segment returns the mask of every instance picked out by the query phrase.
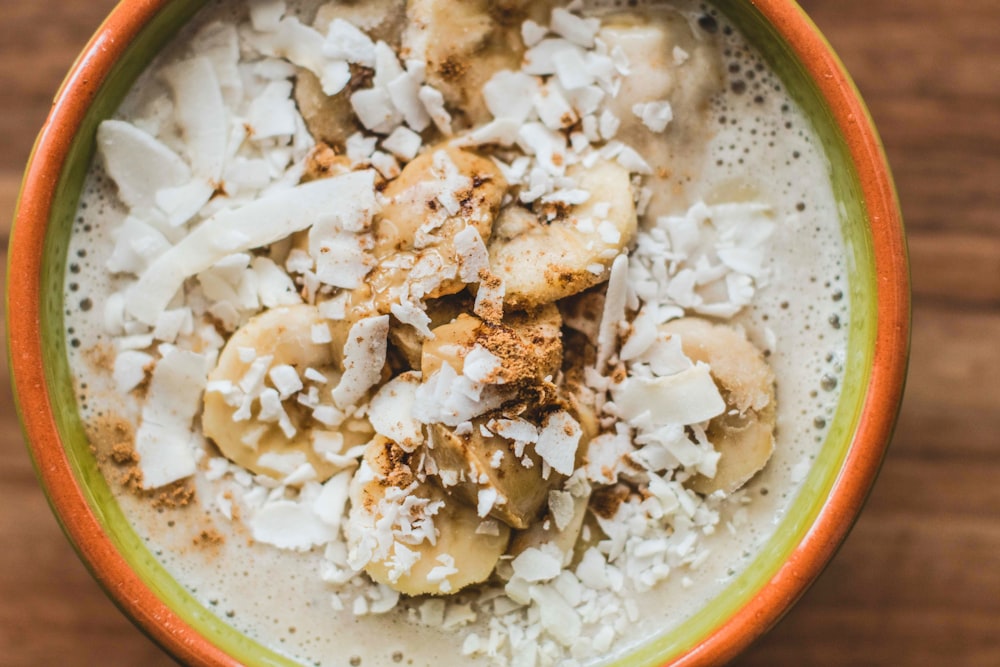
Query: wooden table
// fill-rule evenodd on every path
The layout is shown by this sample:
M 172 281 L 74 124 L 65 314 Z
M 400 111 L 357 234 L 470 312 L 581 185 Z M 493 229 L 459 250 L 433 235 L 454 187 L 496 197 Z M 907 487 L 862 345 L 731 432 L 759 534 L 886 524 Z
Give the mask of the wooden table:
M 907 395 L 894 442 L 864 515 L 826 572 L 780 625 L 737 663 L 741 665 L 1000 665 L 1000 114 L 1000 5 L 994 0 L 803 0 L 804 5 L 840 53 L 870 105 L 893 165 L 909 233 L 914 289 L 913 353 Z M 0 665 L 168 665 L 174 663 L 128 623 L 97 587 L 64 539 L 37 485 L 20 436 L 7 381 L 0 392 Z M 114 1 L 3 0 L 0 12 L 0 225 L 7 236 L 23 166 L 61 77 Z

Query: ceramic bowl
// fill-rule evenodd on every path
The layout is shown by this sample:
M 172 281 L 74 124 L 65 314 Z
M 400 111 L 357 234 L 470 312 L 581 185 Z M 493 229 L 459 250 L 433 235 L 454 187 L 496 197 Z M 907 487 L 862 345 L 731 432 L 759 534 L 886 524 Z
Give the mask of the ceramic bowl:
M 904 232 L 889 169 L 870 116 L 837 56 L 802 10 L 790 0 L 723 1 L 719 8 L 732 19 L 761 51 L 811 119 L 833 167 L 835 191 L 844 208 L 842 222 L 851 262 L 851 327 L 842 397 L 826 442 L 801 491 L 776 532 L 750 566 L 717 598 L 687 621 L 627 658 L 624 664 L 717 664 L 733 657 L 775 624 L 827 564 L 862 508 L 889 442 L 902 395 L 909 341 L 909 285 Z M 198 665 L 291 664 L 233 630 L 177 585 L 130 529 L 97 467 L 83 432 L 69 375 L 62 321 L 67 242 L 99 121 L 110 115 L 149 60 L 202 4 L 196 0 L 125 0 L 106 20 L 69 73 L 37 142 L 24 181 L 10 245 L 8 315 L 12 377 L 25 435 L 42 485 L 64 530 L 95 577 L 135 624 L 181 662 Z

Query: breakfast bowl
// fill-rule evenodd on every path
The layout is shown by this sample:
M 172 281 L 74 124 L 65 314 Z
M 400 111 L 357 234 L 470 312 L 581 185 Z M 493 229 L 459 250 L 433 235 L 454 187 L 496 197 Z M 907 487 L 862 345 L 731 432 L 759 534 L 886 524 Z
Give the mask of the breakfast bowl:
M 860 513 L 889 443 L 903 391 L 909 340 L 909 281 L 903 225 L 889 169 L 869 114 L 838 58 L 800 7 L 786 0 L 684 6 L 687 20 L 666 21 L 679 36 L 659 59 L 642 60 L 648 24 L 616 7 L 580 16 L 576 4 L 551 14 L 474 16 L 449 40 L 431 30 L 481 3 L 410 2 L 417 28 L 403 49 L 386 46 L 401 17 L 385 13 L 365 24 L 359 6 L 385 12 L 393 0 L 343 4 L 319 29 L 278 2 L 256 2 L 248 12 L 187 0 L 121 3 L 102 25 L 65 80 L 35 146 L 22 187 L 9 252 L 8 340 L 16 402 L 37 475 L 62 528 L 97 581 L 138 628 L 185 665 L 374 664 L 527 660 L 520 664 L 710 665 L 732 659 L 775 624 L 825 567 Z M 358 269 L 356 259 L 380 250 L 381 228 L 414 166 L 451 185 L 474 159 L 471 196 L 440 190 L 422 216 L 443 215 L 431 235 L 459 215 L 486 220 L 454 235 L 457 271 L 419 285 L 429 302 L 469 288 L 464 315 L 431 313 L 425 303 L 375 304 L 342 333 L 336 325 L 357 303 L 336 298 L 396 269 L 383 255 Z M 414 502 L 441 514 L 472 483 L 468 552 L 496 551 L 484 572 L 466 576 L 459 551 L 441 553 L 419 583 L 386 556 L 358 558 L 385 515 L 356 518 L 400 485 L 370 486 L 382 471 L 375 442 L 410 466 L 419 443 L 406 444 L 399 395 L 420 406 L 419 439 L 435 450 L 418 469 L 443 480 Z M 444 477 L 456 437 L 496 440 L 518 419 L 444 416 L 442 405 L 462 411 L 452 389 L 470 378 L 478 398 L 530 380 L 530 401 L 546 405 L 526 445 L 538 455 L 515 472 L 543 490 L 528 511 L 492 475 L 509 450 L 495 448 L 476 480 Z M 329 409 L 307 405 L 325 426 L 356 418 L 370 424 L 311 448 L 294 466 L 260 439 L 267 428 L 296 432 L 280 401 L 339 376 Z M 669 341 L 708 340 L 731 319 L 721 347 L 733 352 L 752 340 L 764 385 L 778 384 L 757 408 L 735 408 L 715 360 Z M 706 439 L 717 419 L 734 416 L 740 430 L 769 418 L 764 459 L 736 481 L 720 482 L 731 470 Z M 264 420 L 261 393 L 253 446 L 225 444 L 243 427 L 238 391 L 259 359 L 267 348 L 274 420 Z M 505 273 L 498 222 L 511 209 L 538 214 L 542 231 L 527 263 Z M 599 399 L 591 415 L 573 399 L 552 399 L 575 369 Z M 616 522 L 624 508 L 663 525 L 642 541 Z M 478 97 L 457 83 L 491 58 L 511 76 L 476 79 Z M 472 313 L 482 320 L 452 376 L 443 339 L 460 348 Z M 710 227 L 714 249 L 695 262 L 700 242 L 686 243 L 683 231 Z M 542 343 L 550 323 L 564 331 L 554 368 Z M 463 49 L 474 25 L 476 61 L 441 56 L 437 49 Z M 493 40 L 516 15 L 514 59 Z M 575 257 L 567 248 L 587 255 L 578 273 L 544 272 Z M 553 565 L 552 546 L 571 524 L 578 533 Z M 313 230 L 335 228 L 337 243 L 370 233 L 347 251 Z M 324 121 L 322 114 L 352 113 L 349 133 Z M 718 86 L 706 92 L 684 77 L 696 68 Z M 661 156 L 642 142 L 667 131 L 669 149 Z M 573 347 L 589 348 L 598 359 L 567 366 Z M 579 233 L 598 234 L 604 255 L 577 243 Z M 522 315 L 517 325 L 490 312 L 489 301 Z M 219 306 L 241 298 L 252 273 L 253 305 Z M 683 442 L 652 450 L 671 426 Z M 442 530 L 407 545 L 454 541 Z M 537 346 L 508 347 L 527 327 Z M 271 356 L 317 354 L 270 368 Z M 218 165 L 206 158 L 219 134 L 224 122 Z M 478 271 L 467 271 L 480 247 L 490 256 Z M 656 95 L 646 92 L 665 68 L 673 68 Z M 299 321 L 307 333 L 278 344 Z M 333 339 L 342 343 L 334 358 L 320 349 Z M 182 411 L 191 437 L 172 429 Z M 715 173 L 710 188 L 691 175 Z M 303 520 L 301 507 L 325 507 Z M 212 115 L 228 104 L 240 114 Z M 633 196 L 616 200 L 612 184 Z M 349 107 L 332 101 L 347 90 Z

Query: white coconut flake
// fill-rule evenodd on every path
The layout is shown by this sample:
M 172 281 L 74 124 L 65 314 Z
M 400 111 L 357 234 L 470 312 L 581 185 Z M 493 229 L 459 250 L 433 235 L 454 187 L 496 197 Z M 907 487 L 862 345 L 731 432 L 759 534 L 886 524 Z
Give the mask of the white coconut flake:
M 221 211 L 202 223 L 177 244 L 156 259 L 126 294 L 126 309 L 135 318 L 150 325 L 154 324 L 159 313 L 164 310 L 187 278 L 207 269 L 229 254 L 265 246 L 310 226 L 342 219 L 344 209 L 360 214 L 354 202 L 360 186 L 372 178 L 364 172 L 353 172 L 342 176 L 314 181 L 272 194 L 236 209 Z M 364 211 L 370 218 L 371 211 Z
M 548 28 L 539 24 L 532 20 L 528 19 L 522 23 L 521 32 L 522 40 L 526 47 L 532 47 L 542 40 L 549 32 Z
M 420 88 L 418 96 L 426 111 L 439 131 L 446 136 L 452 135 L 451 117 L 446 109 L 443 96 L 441 92 L 430 86 L 425 85 Z
M 615 483 L 622 468 L 622 459 L 633 451 L 633 446 L 628 433 L 616 432 L 618 433 L 602 433 L 588 442 L 586 470 L 587 479 L 593 482 L 601 484 L 611 484 Z
M 255 30 L 262 32 L 270 32 L 276 30 L 282 17 L 284 16 L 286 9 L 286 3 L 282 0 L 252 0 L 249 4 L 249 11 L 252 25 Z
M 366 136 L 360 132 L 356 132 L 348 137 L 345 144 L 346 154 L 353 166 L 367 163 L 370 157 L 376 149 L 378 141 L 377 137 Z
M 575 513 L 575 502 L 571 493 L 567 491 L 551 490 L 548 495 L 548 506 L 552 519 L 560 531 L 563 531 L 571 522 Z
M 562 568 L 562 556 L 538 548 L 530 547 L 521 552 L 511 563 L 515 575 L 526 582 L 537 582 L 550 580 L 558 576 Z
M 391 180 L 399 176 L 401 172 L 401 168 L 395 157 L 391 154 L 380 151 L 375 151 L 370 158 L 371 165 L 387 180 Z
M 535 449 L 536 453 L 554 470 L 565 475 L 573 474 L 576 452 L 582 433 L 581 425 L 564 409 L 548 414 L 539 433 Z
M 617 133 L 621 123 L 620 119 L 613 113 L 609 110 L 603 110 L 599 119 L 599 130 L 601 137 L 606 141 L 611 140 Z
M 139 351 L 125 350 L 116 355 L 113 372 L 113 378 L 117 392 L 125 395 L 146 379 L 148 368 L 153 360 L 151 355 Z
M 456 372 L 449 364 L 443 364 L 441 368 L 422 383 L 418 389 L 413 411 L 414 416 L 423 423 L 428 424 L 439 422 L 449 426 L 455 426 L 498 408 L 511 396 L 510 392 L 501 387 L 481 385 Z
M 201 408 L 201 393 L 207 379 L 206 358 L 202 355 L 166 345 L 162 357 L 153 371 L 146 400 L 142 412 L 142 420 L 136 432 L 135 449 L 140 458 L 139 466 L 143 474 L 142 486 L 146 489 L 157 488 L 192 475 L 195 470 L 194 439 L 192 432 L 192 420 Z
M 654 378 L 631 377 L 611 390 L 615 403 L 623 418 L 630 421 L 648 413 L 652 423 L 656 425 L 677 424 L 696 424 L 720 415 L 725 409 L 725 404 L 710 374 L 709 365 L 699 362 L 690 368 L 670 376 Z
M 408 70 L 398 75 L 387 83 L 385 87 L 393 104 L 402 116 L 405 123 L 413 130 L 420 132 L 427 128 L 432 122 L 431 115 L 421 99 L 421 87 L 424 82 L 423 63 L 410 64 Z
M 382 143 L 383 148 L 402 160 L 408 161 L 413 159 L 417 154 L 422 144 L 422 138 L 418 133 L 405 127 L 397 127 Z
M 338 473 L 324 483 L 313 504 L 312 509 L 315 515 L 336 533 L 346 516 L 346 512 L 349 495 L 349 486 L 354 471 L 349 469 Z
M 603 311 L 598 336 L 598 349 L 596 367 L 601 372 L 616 346 L 618 325 L 624 320 L 628 286 L 628 257 L 623 254 L 615 258 L 611 268 Z
M 396 108 L 387 90 L 380 88 L 370 88 L 356 91 L 351 95 L 350 102 L 353 110 L 364 127 L 370 131 L 379 134 L 388 134 L 403 121 L 402 115 Z
M 215 70 L 209 60 L 201 55 L 173 64 L 163 70 L 162 75 L 172 90 L 177 124 L 184 137 L 190 165 L 194 174 L 216 184 L 221 178 L 224 162 L 227 154 L 228 116 Z
M 160 231 L 133 215 L 129 215 L 112 233 L 115 239 L 114 249 L 104 265 L 112 273 L 127 273 L 139 276 L 149 264 L 171 247 L 171 243 Z M 123 301 L 120 305 L 125 306 Z
M 352 325 L 344 349 L 343 374 L 339 383 L 332 393 L 333 398 L 338 407 L 344 409 L 356 405 L 379 380 L 386 358 L 389 315 L 364 318 Z
M 636 173 L 646 175 L 654 173 L 652 169 L 636 150 L 628 146 L 622 146 L 615 158 L 618 163 L 632 173 Z
M 307 551 L 314 547 L 322 545 L 334 539 L 336 534 L 332 527 L 320 519 L 311 507 L 292 501 L 280 500 L 263 505 L 249 520 L 252 536 L 255 541 L 272 545 L 280 549 L 299 551 Z
M 271 81 L 253 99 L 248 108 L 246 120 L 252 127 L 251 139 L 256 142 L 260 142 L 277 137 L 290 137 L 295 133 L 297 112 L 294 102 L 291 98 L 292 84 L 290 80 Z
M 493 487 L 479 489 L 477 497 L 477 513 L 480 518 L 485 518 L 492 510 L 497 503 L 499 495 L 497 490 Z
M 470 225 L 463 229 L 454 236 L 455 250 L 459 260 L 459 269 L 458 276 L 464 283 L 478 283 L 481 278 L 481 272 L 490 268 L 488 250 L 479 232 L 474 226 Z
M 293 366 L 286 364 L 279 364 L 271 367 L 267 375 L 271 380 L 282 401 L 302 389 L 303 385 L 297 371 Z
M 334 60 L 342 60 L 371 68 L 375 67 L 375 44 L 369 36 L 349 22 L 336 17 L 329 25 L 322 49 L 323 55 Z
M 576 610 L 554 589 L 546 586 L 533 586 L 530 590 L 531 599 L 539 606 L 541 626 L 558 641 L 565 646 L 572 646 L 579 641 L 582 629 L 582 623 Z
M 537 78 L 520 71 L 501 70 L 494 74 L 483 87 L 482 92 L 483 98 L 487 108 L 495 118 L 504 118 L 518 124 L 522 123 L 528 120 L 534 106 L 533 99 L 539 88 L 539 82 Z
M 429 327 L 431 320 L 424 309 L 422 303 L 418 301 L 417 303 L 408 302 L 402 303 L 392 303 L 390 307 L 390 312 L 400 323 L 413 327 L 423 338 L 428 339 L 434 337 Z
M 274 32 L 247 34 L 248 41 L 264 55 L 286 59 L 293 64 L 308 69 L 319 78 L 324 94 L 331 96 L 337 94 L 347 85 L 351 76 L 349 66 L 345 61 L 329 59 L 323 55 L 324 36 L 314 29 L 301 23 L 296 17 L 286 17 L 281 20 Z
M 635 115 L 640 118 L 644 125 L 652 131 L 658 133 L 663 132 L 667 126 L 673 119 L 673 113 L 671 105 L 668 101 L 651 101 L 653 102 L 640 103 L 633 106 L 632 110 Z
M 364 279 L 372 269 L 375 263 L 374 257 L 367 252 L 371 241 L 364 236 L 349 232 L 330 232 L 323 236 L 319 235 L 318 229 L 315 225 L 309 235 L 317 237 L 313 246 L 316 266 L 315 273 L 316 280 L 322 284 L 345 289 L 354 289 L 361 286 Z
M 187 223 L 200 211 L 216 192 L 215 180 L 211 179 L 197 179 L 182 186 L 164 188 L 158 191 L 155 196 L 156 207 L 165 214 L 171 227 L 178 227 Z
M 370 401 L 368 412 L 369 420 L 375 432 L 398 444 L 405 451 L 414 451 L 424 440 L 422 425 L 413 415 L 413 405 L 416 399 L 416 393 L 421 381 L 419 372 L 411 371 L 399 375 L 383 385 Z
M 575 49 L 565 49 L 553 54 L 553 62 L 560 85 L 567 91 L 573 91 L 590 86 L 594 81 L 594 77 L 589 69 L 583 53 Z M 598 94 L 603 98 L 603 92 L 597 89 Z
M 178 337 L 183 334 L 190 334 L 193 330 L 193 316 L 190 308 L 178 308 L 165 311 L 158 316 L 153 332 L 154 339 L 170 343 L 174 343 Z
M 581 17 L 563 8 L 557 7 L 551 12 L 550 28 L 553 32 L 582 47 L 589 48 L 594 47 L 594 39 L 600 27 L 600 19 L 594 17 L 586 18 Z
M 556 74 L 555 55 L 566 50 L 581 50 L 579 46 L 563 38 L 546 38 L 527 50 L 524 55 L 522 71 L 532 75 L 551 75 Z
M 465 357 L 463 364 L 463 374 L 474 382 L 492 384 L 497 383 L 497 377 L 504 365 L 500 359 L 480 344 L 476 344 L 473 348 Z
M 520 123 L 514 119 L 503 117 L 482 125 L 452 141 L 453 145 L 461 147 L 490 145 L 509 146 L 517 142 Z
M 101 123 L 97 132 L 97 146 L 107 172 L 116 185 L 120 199 L 132 209 L 148 209 L 154 207 L 157 192 L 165 188 L 182 186 L 191 180 L 191 170 L 184 160 L 164 144 L 132 124 L 118 120 L 106 120 Z

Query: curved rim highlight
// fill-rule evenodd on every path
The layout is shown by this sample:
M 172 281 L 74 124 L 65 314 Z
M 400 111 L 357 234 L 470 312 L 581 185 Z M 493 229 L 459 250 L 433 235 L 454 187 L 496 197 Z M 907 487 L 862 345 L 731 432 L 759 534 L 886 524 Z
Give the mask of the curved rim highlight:
M 153 640 L 184 664 L 238 667 L 239 663 L 206 640 L 157 597 L 131 568 L 109 540 L 74 476 L 56 425 L 43 368 L 41 319 L 40 313 L 43 252 L 53 201 L 75 136 L 89 108 L 114 65 L 143 28 L 170 0 L 140 0 L 120 3 L 95 33 L 63 82 L 36 143 L 23 180 L 9 246 L 8 279 L 7 322 L 11 380 L 19 416 L 37 474 L 62 527 L 88 569 L 126 616 Z
M 9 283 L 7 314 L 11 376 L 20 417 L 39 478 L 62 525 L 87 567 L 116 603 L 151 638 L 187 665 L 238 665 L 173 612 L 144 583 L 110 542 L 72 473 L 55 422 L 42 366 L 40 316 L 42 255 L 53 199 L 73 140 L 87 110 L 113 66 L 139 32 L 171 0 L 142 0 L 120 4 L 95 34 L 65 80 L 38 140 L 24 179 L 9 248 L 8 274 L 18 279 Z M 675 664 L 686 666 L 716 664 L 731 659 L 774 625 L 819 574 L 847 534 L 874 481 L 893 428 L 903 390 L 909 335 L 910 300 L 905 240 L 897 198 L 884 153 L 865 106 L 840 61 L 803 10 L 790 0 L 749 0 L 787 42 L 817 86 L 847 144 L 862 187 L 874 247 L 878 322 L 870 383 L 853 442 L 841 472 L 825 506 L 809 532 L 775 574 L 739 612 L 695 646 L 675 660 Z
M 875 265 L 877 323 L 871 375 L 855 434 L 830 495 L 809 531 L 769 581 L 733 616 L 670 664 L 686 667 L 721 664 L 733 659 L 776 624 L 819 575 L 841 545 L 860 512 L 877 475 L 894 428 L 905 385 L 910 331 L 910 295 L 907 251 L 901 212 L 885 153 L 869 113 L 857 89 L 833 49 L 801 7 L 792 0 L 749 0 L 787 43 L 814 82 L 845 141 L 861 186 L 871 235 Z

